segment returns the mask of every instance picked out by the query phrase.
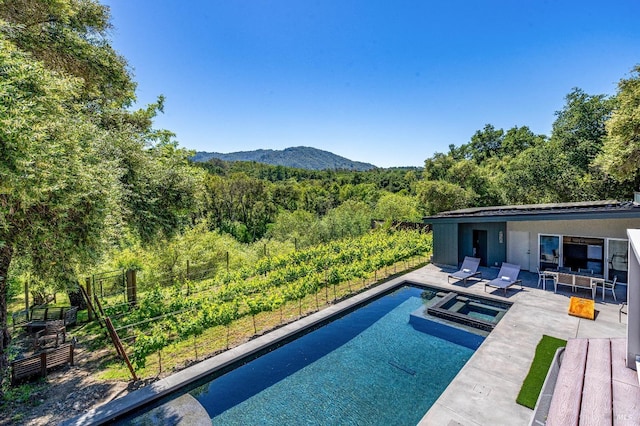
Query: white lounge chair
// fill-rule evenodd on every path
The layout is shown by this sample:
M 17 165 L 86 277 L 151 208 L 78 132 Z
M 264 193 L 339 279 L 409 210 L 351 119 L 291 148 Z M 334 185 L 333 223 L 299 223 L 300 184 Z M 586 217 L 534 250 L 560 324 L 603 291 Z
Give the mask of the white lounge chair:
M 463 262 L 460 270 L 448 275 L 448 283 L 450 278 L 453 278 L 459 281 L 463 281 L 466 286 L 467 279 L 474 277 L 482 278 L 481 272 L 477 270 L 481 259 L 477 258 L 466 256 Z
M 515 284 L 519 284 L 522 290 L 522 280 L 519 280 L 518 277 L 520 270 L 520 265 L 512 264 L 503 262 L 500 270 L 496 279 L 486 282 L 484 286 L 485 292 L 487 286 L 496 288 L 500 288 L 504 290 L 505 298 L 506 296 L 506 292 L 509 287 Z

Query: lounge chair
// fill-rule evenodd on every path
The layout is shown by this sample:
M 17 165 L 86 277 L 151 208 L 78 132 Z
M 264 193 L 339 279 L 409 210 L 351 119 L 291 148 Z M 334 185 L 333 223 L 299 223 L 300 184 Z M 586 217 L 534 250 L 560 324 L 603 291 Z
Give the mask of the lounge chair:
M 477 271 L 480 262 L 480 258 L 477 258 L 466 256 L 463 262 L 460 270 L 448 275 L 448 283 L 450 278 L 453 278 L 459 281 L 461 280 L 466 286 L 467 279 L 474 277 L 479 277 L 481 280 L 482 276 L 481 271 Z
M 520 265 L 512 264 L 503 262 L 500 270 L 496 279 L 486 282 L 484 286 L 485 292 L 487 286 L 496 288 L 500 288 L 504 290 L 505 298 L 506 296 L 506 292 L 509 287 L 515 284 L 519 284 L 522 290 L 522 280 L 519 280 L 518 277 L 520 270 Z

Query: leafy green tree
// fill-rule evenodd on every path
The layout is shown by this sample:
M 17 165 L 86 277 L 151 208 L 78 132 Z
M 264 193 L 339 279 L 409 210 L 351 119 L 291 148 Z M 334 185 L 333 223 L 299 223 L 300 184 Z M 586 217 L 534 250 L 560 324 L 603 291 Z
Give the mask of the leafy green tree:
M 262 237 L 265 233 L 268 225 L 273 219 L 276 209 L 271 200 L 271 194 L 265 181 L 251 177 L 243 173 L 234 173 L 228 177 L 210 176 L 206 182 L 207 201 L 206 206 L 210 220 L 218 228 L 230 233 L 239 240 L 243 242 L 252 242 Z
M 607 174 L 613 176 L 618 182 L 633 182 L 633 188 L 637 189 L 640 182 L 640 65 L 636 65 L 633 69 L 630 77 L 619 82 L 616 98 L 616 107 L 606 125 L 607 134 L 603 146 L 603 150 L 596 162 Z
M 417 195 L 425 214 L 432 215 L 445 211 L 455 210 L 473 206 L 477 195 L 471 190 L 467 190 L 459 185 L 447 182 L 443 180 L 430 180 L 418 182 L 416 186 Z
M 381 192 L 373 183 L 366 183 L 352 184 L 349 183 L 341 185 L 339 193 L 339 200 L 342 204 L 347 201 L 359 201 L 364 202 L 371 206 L 374 206 L 380 196 Z
M 0 342 L 0 371 L 5 371 L 6 361 L 4 350 L 9 343 L 10 337 L 7 328 L 7 310 L 6 289 L 9 267 L 14 256 L 26 256 L 40 276 L 56 276 L 69 270 L 58 266 L 92 258 L 95 254 L 109 211 L 115 211 L 118 191 L 118 169 L 112 160 L 103 157 L 108 139 L 106 133 L 89 120 L 75 101 L 79 88 L 76 80 L 62 77 L 46 68 L 18 49 L 0 32 L 0 177 L 0 289 L 0 324 L 2 331 Z
M 596 156 L 601 152 L 603 143 L 606 133 L 605 124 L 609 118 L 613 109 L 613 101 L 604 95 L 589 95 L 575 87 L 565 98 L 565 105 L 561 111 L 556 112 L 557 117 L 553 125 L 551 141 L 559 145 L 560 150 L 564 152 L 570 165 L 575 166 L 584 173 L 588 171 L 591 163 Z
M 425 160 L 424 169 L 424 180 L 444 180 L 449 176 L 449 171 L 458 160 L 451 154 L 435 153 L 431 158 Z
M 323 238 L 324 241 L 329 241 L 349 236 L 359 236 L 367 232 L 371 228 L 372 210 L 366 203 L 349 200 L 339 206 L 329 211 L 326 216 L 322 218 Z
M 483 130 L 476 131 L 476 132 L 471 138 L 470 143 L 466 145 L 465 149 L 467 158 L 473 159 L 475 162 L 479 164 L 491 158 L 499 155 L 502 150 L 502 144 L 504 135 L 504 131 L 502 129 L 496 130 L 492 124 L 486 124 Z
M 127 62 L 108 44 L 107 33 L 111 28 L 108 7 L 93 0 L 1 0 L 0 5 L 0 20 L 3 26 L 2 33 L 21 51 L 30 52 L 34 59 L 42 62 L 47 69 L 54 70 L 66 75 L 79 78 L 80 86 L 75 90 L 82 102 L 90 102 L 91 109 L 118 108 L 130 105 L 134 99 L 135 85 L 127 69 Z
M 318 243 L 321 239 L 321 233 L 320 222 L 318 218 L 310 212 L 303 210 L 296 210 L 295 212 L 281 211 L 277 216 L 274 222 L 269 229 L 267 236 L 279 241 L 295 241 L 298 248 L 307 247 Z
M 374 210 L 373 214 L 376 219 L 381 219 L 387 221 L 404 221 L 417 222 L 421 220 L 421 215 L 418 208 L 418 202 L 416 197 L 407 195 L 388 193 L 381 196 Z
M 116 243 L 118 231 L 109 233 L 107 228 L 123 230 L 128 225 L 145 240 L 171 235 L 193 215 L 198 176 L 190 173 L 186 151 L 176 149 L 169 132 L 151 130 L 152 119 L 162 108 L 162 99 L 145 109 L 130 112 L 127 108 L 134 100 L 134 85 L 124 60 L 110 47 L 107 35 L 109 17 L 107 8 L 92 0 L 55 0 L 46 2 L 33 0 L 6 0 L 0 3 L 0 259 L 0 374 L 6 369 L 5 349 L 10 338 L 6 325 L 7 314 L 6 285 L 12 261 L 16 257 L 25 258 L 39 277 L 67 286 L 71 296 L 79 294 L 73 270 L 97 260 L 109 237 Z
M 581 174 L 576 167 L 572 167 L 569 163 L 566 155 L 557 144 L 547 143 L 526 149 L 504 165 L 504 172 L 497 177 L 498 187 L 502 189 L 504 202 L 508 204 L 529 204 L 576 201 L 581 198 L 579 191 L 579 181 Z
M 508 156 L 512 157 L 516 156 L 527 149 L 533 147 L 540 145 L 546 141 L 546 136 L 542 135 L 536 135 L 526 126 L 519 127 L 515 126 L 507 131 L 504 135 L 501 145 L 500 153 L 500 157 L 503 158 Z

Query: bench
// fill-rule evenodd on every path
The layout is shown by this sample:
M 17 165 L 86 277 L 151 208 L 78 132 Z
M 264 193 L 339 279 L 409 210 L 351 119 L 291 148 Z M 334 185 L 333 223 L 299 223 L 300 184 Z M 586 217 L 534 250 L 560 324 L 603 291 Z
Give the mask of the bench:
M 13 328 L 20 327 L 26 328 L 28 332 L 33 332 L 46 327 L 48 321 L 63 320 L 65 326 L 75 325 L 77 321 L 77 315 L 78 307 L 73 306 L 71 307 L 34 307 L 27 311 L 25 310 L 20 311 L 12 315 L 13 323 Z
M 23 359 L 15 360 L 11 362 L 12 372 L 11 379 L 12 385 L 16 384 L 32 377 L 46 377 L 48 370 L 55 367 L 69 363 L 74 366 L 74 343 L 67 343 L 56 348 L 39 353 Z

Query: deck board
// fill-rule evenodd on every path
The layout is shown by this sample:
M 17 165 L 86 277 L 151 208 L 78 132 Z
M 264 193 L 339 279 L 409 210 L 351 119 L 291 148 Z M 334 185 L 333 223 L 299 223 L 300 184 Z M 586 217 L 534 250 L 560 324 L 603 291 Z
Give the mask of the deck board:
M 588 341 L 584 339 L 571 339 L 567 343 L 553 396 L 549 410 L 547 425 L 550 426 L 556 425 L 563 426 L 578 425 L 584 376 L 586 364 Z
M 584 381 L 582 391 L 582 399 L 580 411 L 580 420 L 579 424 L 582 426 L 596 426 L 605 425 L 610 426 L 612 423 L 612 386 L 611 363 L 611 345 L 609 339 L 588 339 L 587 357 Z
M 640 425 L 640 388 L 637 372 L 626 367 L 626 339 L 616 338 L 612 339 L 570 339 L 565 350 L 547 418 L 547 425 L 606 425 L 623 426 Z M 579 365 L 584 361 L 582 372 Z M 578 398 L 580 402 L 576 405 Z

